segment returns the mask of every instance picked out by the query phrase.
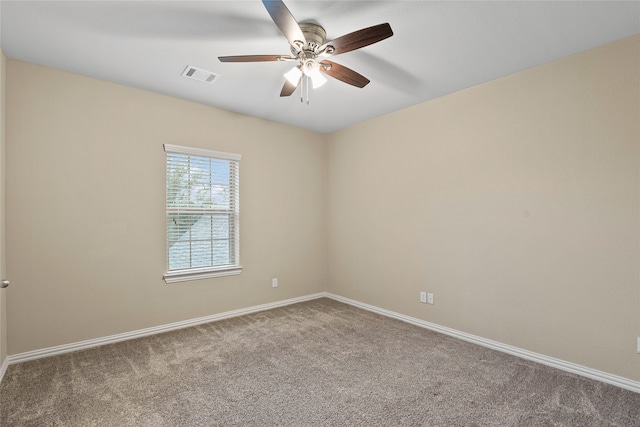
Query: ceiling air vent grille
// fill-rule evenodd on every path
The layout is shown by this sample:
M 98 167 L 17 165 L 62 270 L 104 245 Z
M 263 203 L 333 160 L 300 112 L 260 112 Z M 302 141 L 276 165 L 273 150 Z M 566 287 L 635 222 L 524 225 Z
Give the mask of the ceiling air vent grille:
M 181 75 L 188 78 L 199 81 L 207 83 L 213 83 L 219 76 L 209 71 L 201 69 L 191 66 L 187 66 Z

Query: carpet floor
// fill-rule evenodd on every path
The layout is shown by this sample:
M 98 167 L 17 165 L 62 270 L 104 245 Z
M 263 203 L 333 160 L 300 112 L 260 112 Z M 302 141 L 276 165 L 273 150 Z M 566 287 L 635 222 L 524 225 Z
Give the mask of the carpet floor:
M 324 298 L 175 331 L 10 366 L 0 387 L 0 424 L 6 426 L 330 426 L 640 426 L 640 394 L 578 376 L 472 344 Z

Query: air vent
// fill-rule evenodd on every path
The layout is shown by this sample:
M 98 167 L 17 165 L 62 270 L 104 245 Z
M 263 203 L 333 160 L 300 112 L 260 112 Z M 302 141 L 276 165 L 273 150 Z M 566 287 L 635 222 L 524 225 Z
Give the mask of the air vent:
M 181 75 L 188 78 L 206 83 L 213 83 L 219 76 L 211 72 L 191 66 L 187 66 Z

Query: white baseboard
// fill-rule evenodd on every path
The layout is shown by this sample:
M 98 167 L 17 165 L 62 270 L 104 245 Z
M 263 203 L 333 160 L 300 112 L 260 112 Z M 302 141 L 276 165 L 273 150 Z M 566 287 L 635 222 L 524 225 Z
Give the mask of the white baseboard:
M 555 368 L 626 389 L 640 394 L 640 382 L 636 381 L 576 364 L 540 354 L 470 334 L 433 323 L 398 313 L 327 292 L 326 297 L 360 308 L 438 332 L 469 342 L 509 354 Z
M 640 382 L 632 380 L 519 348 L 470 334 L 364 303 L 327 292 L 322 292 L 314 294 L 230 311 L 212 315 L 134 331 L 32 351 L 7 356 L 5 360 L 0 367 L 0 383 L 9 365 L 36 359 L 82 350 L 94 347 L 142 337 L 198 325 L 289 305 L 319 298 L 325 297 L 376 313 L 412 324 L 466 341 L 565 371 L 610 384 L 635 392 L 640 394 Z
M 1 383 L 3 379 L 5 374 L 8 367 L 8 358 L 7 356 L 0 366 L 0 383 Z
M 198 325 L 280 307 L 310 300 L 325 297 L 326 292 L 309 295 L 230 311 L 203 317 L 133 331 L 99 338 L 87 340 L 26 352 L 10 355 L 6 359 L 4 365 L 8 365 L 71 352 L 142 337 Z

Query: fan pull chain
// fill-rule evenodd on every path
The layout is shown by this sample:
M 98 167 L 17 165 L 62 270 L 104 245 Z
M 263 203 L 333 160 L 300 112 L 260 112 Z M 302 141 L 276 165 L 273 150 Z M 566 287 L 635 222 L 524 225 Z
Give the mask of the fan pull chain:
M 305 103 L 308 105 L 310 104 L 309 99 L 309 95 L 310 77 L 304 74 L 301 78 L 301 96 L 300 101 L 301 103 Z

